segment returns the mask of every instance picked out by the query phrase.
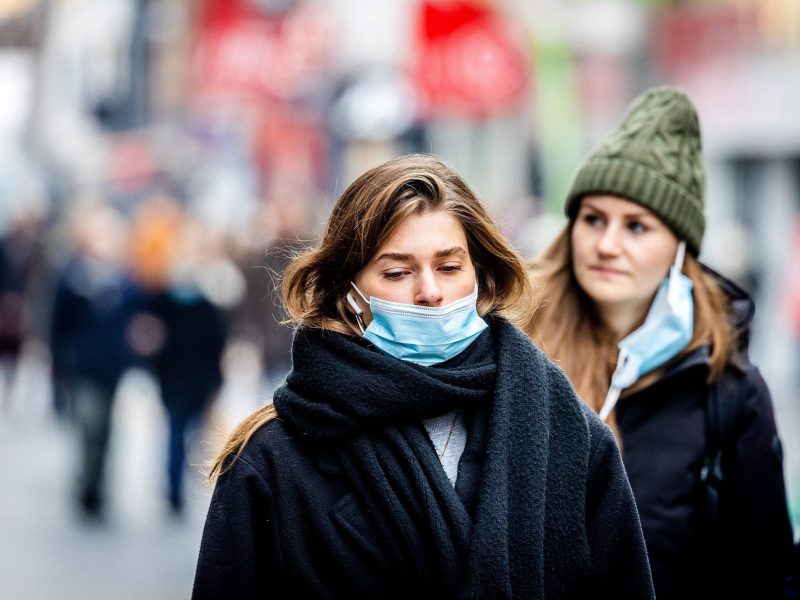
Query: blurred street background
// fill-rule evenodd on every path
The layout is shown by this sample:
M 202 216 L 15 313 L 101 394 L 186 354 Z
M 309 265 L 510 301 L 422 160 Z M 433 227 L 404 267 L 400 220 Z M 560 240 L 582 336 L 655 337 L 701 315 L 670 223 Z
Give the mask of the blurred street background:
M 290 331 L 282 325 L 276 281 L 292 253 L 315 240 L 336 197 L 361 171 L 409 151 L 434 152 L 453 164 L 484 200 L 510 239 L 528 256 L 547 245 L 563 224 L 563 198 L 580 159 L 617 124 L 630 100 L 648 86 L 671 83 L 685 88 L 699 109 L 707 168 L 707 231 L 700 258 L 747 289 L 757 300 L 752 353 L 772 390 L 785 456 L 788 498 L 795 525 L 800 524 L 800 74 L 800 2 L 791 0 L 0 0 L 0 457 L 0 599 L 188 598 L 210 490 L 201 472 L 235 422 L 268 399 L 289 368 Z

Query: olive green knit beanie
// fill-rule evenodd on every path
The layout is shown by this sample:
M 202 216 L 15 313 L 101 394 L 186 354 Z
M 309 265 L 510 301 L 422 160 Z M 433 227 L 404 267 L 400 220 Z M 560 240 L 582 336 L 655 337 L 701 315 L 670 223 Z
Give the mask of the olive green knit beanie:
M 638 203 L 654 212 L 682 239 L 686 241 L 688 249 L 695 255 L 699 253 L 705 225 L 704 210 L 705 175 L 701 151 L 701 138 L 697 114 L 689 98 L 680 90 L 666 86 L 651 89 L 634 100 L 622 122 L 607 139 L 591 152 L 578 171 L 568 195 L 565 210 L 570 219 L 577 214 L 581 197 L 592 194 L 608 194 L 620 196 Z

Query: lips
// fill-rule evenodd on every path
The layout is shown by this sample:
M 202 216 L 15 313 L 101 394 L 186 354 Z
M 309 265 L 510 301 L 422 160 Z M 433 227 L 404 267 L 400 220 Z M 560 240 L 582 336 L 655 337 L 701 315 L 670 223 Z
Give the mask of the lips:
M 625 271 L 604 266 L 592 266 L 588 269 L 593 272 L 601 275 L 614 276 L 625 276 L 629 274 Z

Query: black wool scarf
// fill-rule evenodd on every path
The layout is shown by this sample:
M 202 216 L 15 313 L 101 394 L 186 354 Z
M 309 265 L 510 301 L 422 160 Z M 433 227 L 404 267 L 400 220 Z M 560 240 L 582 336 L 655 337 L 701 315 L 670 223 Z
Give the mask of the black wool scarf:
M 588 566 L 589 554 L 585 528 L 585 492 L 590 450 L 588 425 L 579 400 L 565 377 L 519 330 L 503 319 L 491 318 L 490 325 L 495 356 L 481 356 L 456 367 L 423 367 L 371 350 L 346 335 L 307 329 L 297 331 L 293 346 L 293 369 L 273 399 L 281 419 L 315 445 L 337 456 L 363 507 L 391 550 L 391 563 L 397 578 L 396 592 L 415 590 L 467 598 L 557 598 L 567 582 L 581 576 Z M 489 413 L 489 428 L 477 505 L 473 519 L 445 475 L 420 420 L 477 404 Z

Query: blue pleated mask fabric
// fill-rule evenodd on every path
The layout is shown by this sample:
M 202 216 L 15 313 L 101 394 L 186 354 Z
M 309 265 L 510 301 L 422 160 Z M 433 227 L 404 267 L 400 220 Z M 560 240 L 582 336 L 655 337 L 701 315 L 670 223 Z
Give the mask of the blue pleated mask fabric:
M 691 280 L 680 272 L 685 252 L 685 243 L 681 242 L 673 265 L 668 276 L 662 282 L 656 294 L 643 324 L 619 342 L 618 347 L 620 351 L 616 368 L 612 376 L 610 389 L 600 413 L 601 419 L 605 420 L 614 406 L 622 390 L 632 385 L 643 375 L 661 366 L 681 352 L 689 343 L 693 337 L 694 309 L 692 291 L 693 285 Z
M 362 326 L 363 337 L 384 352 L 399 359 L 421 365 L 430 366 L 443 362 L 457 355 L 467 348 L 488 325 L 477 313 L 478 286 L 476 282 L 473 293 L 445 306 L 435 307 L 393 302 L 370 296 L 368 300 L 353 282 L 353 287 L 370 307 L 373 319 L 364 330 Z M 357 307 L 352 296 L 348 294 L 351 306 Z

